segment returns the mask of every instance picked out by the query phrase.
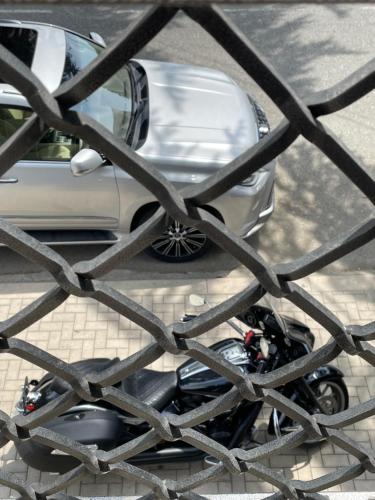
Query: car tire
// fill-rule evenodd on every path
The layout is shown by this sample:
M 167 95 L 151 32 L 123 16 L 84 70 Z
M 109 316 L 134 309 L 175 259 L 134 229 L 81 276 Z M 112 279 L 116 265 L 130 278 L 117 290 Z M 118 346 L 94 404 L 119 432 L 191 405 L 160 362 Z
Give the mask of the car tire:
M 212 244 L 208 237 L 195 228 L 186 226 L 170 218 L 170 222 L 166 231 L 145 250 L 147 254 L 161 261 L 172 263 L 179 263 L 190 262 L 203 256 L 208 251 Z M 144 212 L 139 219 L 137 226 L 139 226 L 149 219 L 155 212 L 157 208 L 151 207 Z

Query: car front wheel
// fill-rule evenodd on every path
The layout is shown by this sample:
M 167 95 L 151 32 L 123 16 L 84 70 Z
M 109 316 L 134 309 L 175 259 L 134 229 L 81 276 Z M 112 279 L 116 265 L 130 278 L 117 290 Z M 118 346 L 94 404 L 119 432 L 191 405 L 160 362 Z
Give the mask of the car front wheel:
M 153 257 L 166 262 L 175 263 L 180 263 L 194 260 L 204 255 L 210 247 L 210 240 L 198 229 L 184 225 L 177 221 L 170 219 L 167 229 L 162 233 L 158 239 L 153 242 L 151 246 L 146 249 L 146 253 Z M 145 223 L 155 211 L 146 212 L 140 219 L 139 224 Z

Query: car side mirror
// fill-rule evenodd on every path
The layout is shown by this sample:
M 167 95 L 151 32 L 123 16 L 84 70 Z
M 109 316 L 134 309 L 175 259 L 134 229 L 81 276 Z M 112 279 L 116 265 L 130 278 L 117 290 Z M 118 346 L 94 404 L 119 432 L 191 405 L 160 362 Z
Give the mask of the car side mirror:
M 94 171 L 99 167 L 104 164 L 105 161 L 100 154 L 96 151 L 88 148 L 84 148 L 74 155 L 70 162 L 70 167 L 72 172 L 74 176 L 82 176 Z
M 105 48 L 106 47 L 106 43 L 102 36 L 99 34 L 95 32 L 90 32 L 90 34 L 89 35 L 92 40 L 99 45 L 100 45 Z

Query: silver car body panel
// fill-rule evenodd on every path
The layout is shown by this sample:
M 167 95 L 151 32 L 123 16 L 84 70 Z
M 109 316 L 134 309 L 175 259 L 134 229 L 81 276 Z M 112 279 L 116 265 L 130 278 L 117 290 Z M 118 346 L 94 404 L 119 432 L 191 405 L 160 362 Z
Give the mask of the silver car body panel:
M 117 184 L 115 180 L 113 166 L 105 166 L 85 177 L 73 178 L 68 162 L 60 161 L 51 162 L 33 161 L 20 161 L 6 173 L 6 177 L 19 179 L 17 183 L 0 185 L 1 195 L 0 208 L 1 216 L 26 229 L 49 229 L 53 230 L 64 229 L 118 229 L 119 209 L 119 200 Z
M 254 111 L 246 95 L 237 84 L 222 72 L 199 67 L 151 61 L 137 60 L 145 69 L 148 79 L 150 106 L 150 123 L 146 141 L 137 153 L 152 163 L 179 189 L 191 183 L 199 183 L 242 153 L 258 141 L 257 125 Z M 111 229 L 118 236 L 129 233 L 134 215 L 144 206 L 155 201 L 151 193 L 117 166 L 104 166 L 83 177 L 73 177 L 68 161 L 51 162 L 19 161 L 5 176 L 18 179 L 17 183 L 1 184 L 0 215 L 26 229 Z M 265 221 L 273 210 L 273 191 L 275 164 L 271 163 L 254 176 L 251 185 L 238 185 L 209 204 L 220 213 L 230 229 L 240 236 L 249 235 Z M 51 93 L 61 82 L 66 50 L 64 29 L 31 23 L 22 23 L 22 27 L 37 30 L 38 36 L 32 69 Z M 0 84 L 0 105 L 28 107 L 27 100 L 8 84 Z M 1 26 L 14 26 L 14 24 L 1 22 Z

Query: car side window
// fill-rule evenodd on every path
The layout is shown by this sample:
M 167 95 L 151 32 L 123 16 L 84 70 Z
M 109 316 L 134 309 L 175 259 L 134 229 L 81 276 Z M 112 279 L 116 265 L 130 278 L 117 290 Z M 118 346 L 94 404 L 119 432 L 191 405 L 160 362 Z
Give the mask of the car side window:
M 69 134 L 50 128 L 41 139 L 25 156 L 22 160 L 39 161 L 70 161 L 73 156 L 81 149 L 85 146 L 84 142 L 76 136 Z M 1 107 L 0 110 L 0 146 L 8 139 L 25 123 L 32 113 L 30 109 Z
M 83 146 L 83 141 L 73 135 L 64 133 L 53 129 L 49 129 L 37 145 L 34 146 L 26 155 L 23 159 L 25 160 L 44 161 L 70 161 L 73 157 Z
M 0 44 L 5 46 L 8 50 L 18 57 L 24 64 L 31 68 L 37 42 L 38 35 L 36 30 L 32 30 L 28 28 L 21 28 L 16 26 L 12 27 L 2 26 L 0 29 Z

